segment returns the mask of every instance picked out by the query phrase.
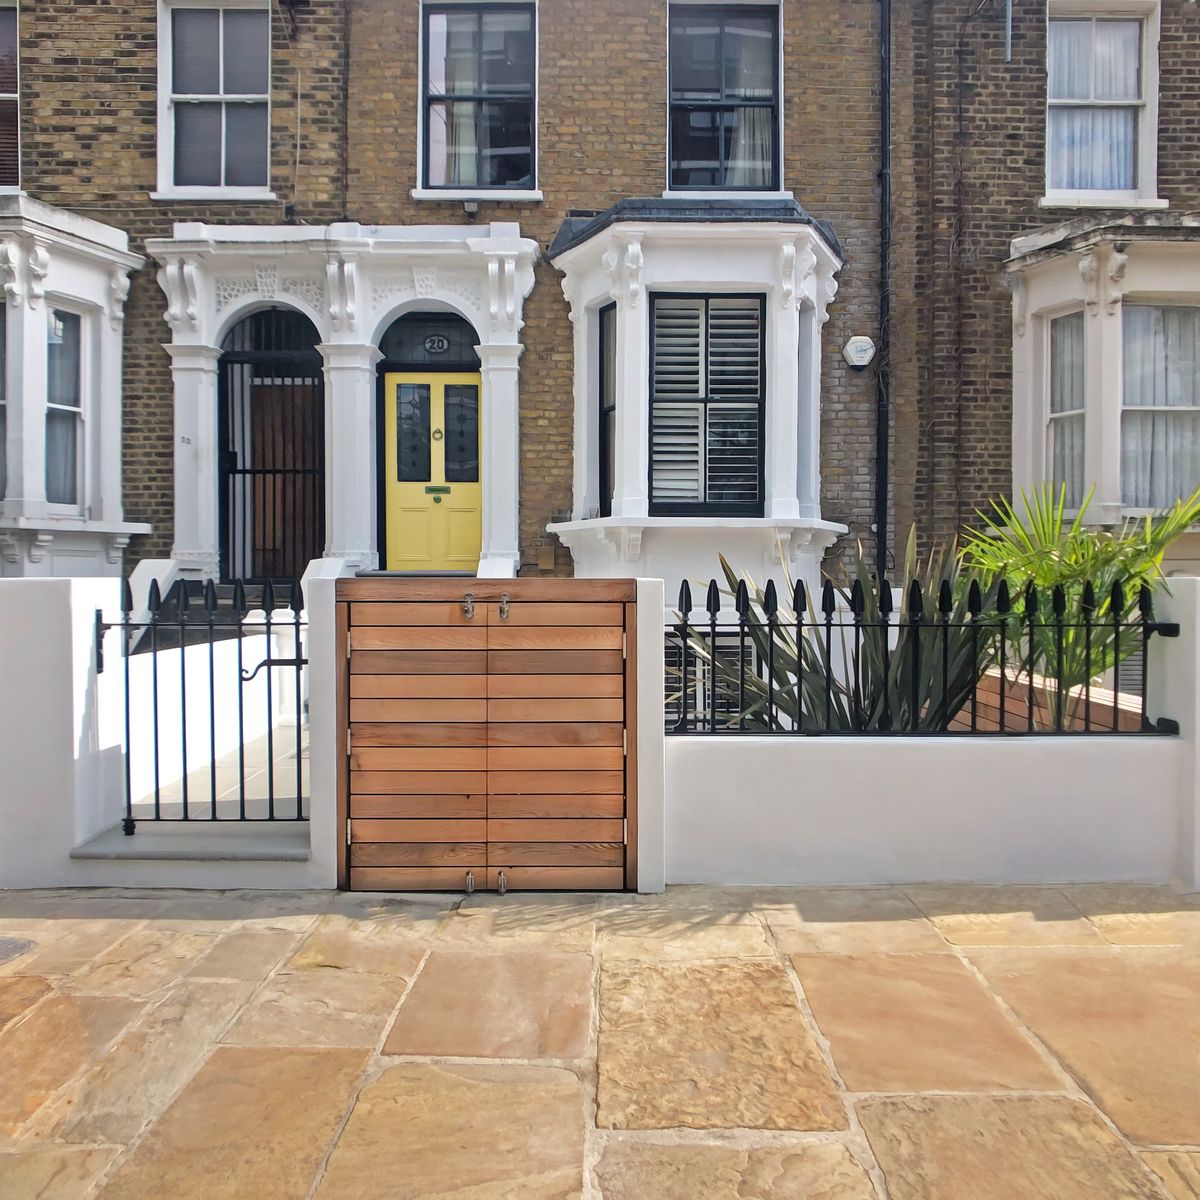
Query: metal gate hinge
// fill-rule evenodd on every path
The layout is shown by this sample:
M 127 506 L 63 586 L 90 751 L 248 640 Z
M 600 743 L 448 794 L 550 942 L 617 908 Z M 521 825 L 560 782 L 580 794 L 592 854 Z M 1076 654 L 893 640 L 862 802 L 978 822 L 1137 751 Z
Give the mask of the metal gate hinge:
M 347 846 L 352 845 L 352 822 L 347 818 L 346 827 L 346 842 Z
M 627 643 L 628 637 L 627 633 L 623 631 L 622 634 L 622 656 L 623 660 L 627 658 L 628 650 Z
M 627 757 L 628 753 L 628 733 L 627 729 L 623 728 L 622 733 L 622 747 L 623 755 Z
M 351 741 L 351 732 L 348 728 L 346 735 L 346 749 L 347 757 L 350 757 L 352 752 Z

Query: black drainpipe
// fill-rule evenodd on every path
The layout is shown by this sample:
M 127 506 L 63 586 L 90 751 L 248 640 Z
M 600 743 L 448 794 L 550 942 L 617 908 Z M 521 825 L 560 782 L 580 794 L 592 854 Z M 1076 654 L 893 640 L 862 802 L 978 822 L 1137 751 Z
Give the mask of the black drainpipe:
M 880 0 L 880 279 L 878 366 L 876 371 L 877 395 L 875 453 L 875 527 L 878 577 L 881 581 L 888 574 L 889 511 L 890 369 L 890 306 L 892 231 L 892 61 L 892 0 Z

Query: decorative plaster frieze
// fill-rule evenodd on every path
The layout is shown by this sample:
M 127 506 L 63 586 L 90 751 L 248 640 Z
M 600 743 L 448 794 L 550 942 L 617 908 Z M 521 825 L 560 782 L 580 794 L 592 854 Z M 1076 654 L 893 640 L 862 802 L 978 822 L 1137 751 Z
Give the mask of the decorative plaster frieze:
M 267 264 L 256 264 L 255 269 L 255 289 L 264 300 L 274 299 L 277 295 L 279 284 L 279 274 L 278 269 L 275 265 Z
M 436 295 L 438 279 L 438 271 L 436 266 L 432 265 L 414 263 L 411 269 L 415 294 L 422 298 L 431 298 Z
M 325 303 L 325 283 L 319 276 L 284 277 L 278 288 L 282 294 L 297 299 L 316 311 L 321 311 Z

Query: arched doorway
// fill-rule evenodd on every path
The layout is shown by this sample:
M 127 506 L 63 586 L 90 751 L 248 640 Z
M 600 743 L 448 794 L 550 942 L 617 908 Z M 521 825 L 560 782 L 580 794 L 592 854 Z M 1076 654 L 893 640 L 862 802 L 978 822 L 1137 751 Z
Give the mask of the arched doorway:
M 310 561 L 323 553 L 325 540 L 324 435 L 324 379 L 318 332 L 308 317 L 289 309 L 271 308 L 251 314 L 233 326 L 223 341 L 219 372 L 219 482 L 222 580 L 299 579 Z
M 476 334 L 469 322 L 456 315 L 444 313 L 409 313 L 394 321 L 381 340 L 378 430 L 380 561 L 384 569 L 403 572 L 475 574 L 479 565 L 482 534 L 482 489 L 480 451 L 481 376 Z

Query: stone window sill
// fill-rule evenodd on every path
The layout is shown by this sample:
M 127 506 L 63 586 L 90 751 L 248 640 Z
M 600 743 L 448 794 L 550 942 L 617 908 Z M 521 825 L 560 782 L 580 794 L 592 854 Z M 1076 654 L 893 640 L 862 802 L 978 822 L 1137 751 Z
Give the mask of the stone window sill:
M 1162 199 L 1146 197 L 1129 197 L 1124 194 L 1097 193 L 1051 193 L 1039 199 L 1039 207 L 1050 209 L 1081 209 L 1144 210 L 1163 210 L 1169 208 L 1169 201 Z
M 475 189 L 446 189 L 417 187 L 410 190 L 411 199 L 422 201 L 463 202 L 540 202 L 544 200 L 543 192 L 539 189 L 516 190 L 512 189 L 481 190 Z

